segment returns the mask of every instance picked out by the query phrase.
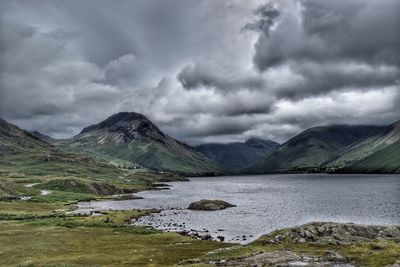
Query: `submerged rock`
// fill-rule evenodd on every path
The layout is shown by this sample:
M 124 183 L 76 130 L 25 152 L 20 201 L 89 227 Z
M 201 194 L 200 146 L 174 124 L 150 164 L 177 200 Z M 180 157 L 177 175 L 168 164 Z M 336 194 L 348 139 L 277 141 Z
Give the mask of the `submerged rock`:
M 236 205 L 234 205 L 222 200 L 208 200 L 204 199 L 199 201 L 191 203 L 188 208 L 188 209 L 193 210 L 209 210 L 213 211 L 216 210 L 220 210 L 225 209 L 231 207 L 236 207 Z

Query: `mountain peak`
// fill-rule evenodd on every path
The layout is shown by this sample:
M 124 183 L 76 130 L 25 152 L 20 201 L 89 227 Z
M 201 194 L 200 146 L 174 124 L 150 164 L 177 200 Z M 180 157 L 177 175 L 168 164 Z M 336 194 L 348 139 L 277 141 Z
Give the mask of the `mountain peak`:
M 151 122 L 143 115 L 138 113 L 132 112 L 120 112 L 109 117 L 103 121 L 97 124 L 92 125 L 87 127 L 82 130 L 81 134 L 84 133 L 96 130 L 104 129 L 108 128 L 112 128 L 117 125 L 129 127 L 133 123 L 137 123 L 142 121 Z
M 163 132 L 145 116 L 141 114 L 133 112 L 120 112 L 109 117 L 100 123 L 89 126 L 83 129 L 79 135 L 90 135 L 98 133 L 102 133 L 100 139 L 106 136 L 114 140 L 118 143 L 122 142 L 127 143 L 131 142 L 133 140 L 146 140 L 151 139 L 157 141 L 161 141 L 166 138 L 167 138 Z

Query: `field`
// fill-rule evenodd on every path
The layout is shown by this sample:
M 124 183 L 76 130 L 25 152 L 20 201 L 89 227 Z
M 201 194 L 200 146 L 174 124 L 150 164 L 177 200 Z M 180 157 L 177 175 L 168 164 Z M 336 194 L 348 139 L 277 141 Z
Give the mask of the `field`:
M 3 212 L 0 216 L 0 266 L 135 266 L 162 266 L 176 264 L 183 260 L 198 257 L 218 248 L 230 246 L 231 245 L 216 242 L 196 240 L 173 233 L 166 233 L 142 227 L 126 225 L 126 221 L 155 211 L 144 211 L 106 212 L 98 216 L 79 216 L 65 215 L 65 210 L 69 206 L 46 204 L 38 204 L 15 202 L 9 203 L 0 203 L 0 208 Z M 33 211 L 28 213 L 28 209 Z

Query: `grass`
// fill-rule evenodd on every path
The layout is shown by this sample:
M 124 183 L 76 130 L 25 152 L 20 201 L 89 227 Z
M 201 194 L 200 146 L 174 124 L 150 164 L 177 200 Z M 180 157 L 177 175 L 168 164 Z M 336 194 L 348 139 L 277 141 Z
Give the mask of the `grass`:
M 134 211 L 112 211 L 105 212 L 100 216 L 62 216 L 50 217 L 25 221 L 0 221 L 0 266 L 168 266 L 177 264 L 183 260 L 198 257 L 218 248 L 230 246 L 230 245 L 216 242 L 196 240 L 173 233 L 166 233 L 142 227 L 126 225 L 127 221 L 133 218 L 146 215 L 154 211 Z
M 35 203 L 34 202 L 24 201 L 15 201 L 11 202 L 0 202 L 0 214 L 23 214 L 44 215 L 49 214 L 56 211 L 61 210 L 69 210 L 70 208 L 71 207 L 60 204 Z
M 242 245 L 196 240 L 173 233 L 167 233 L 145 227 L 128 225 L 127 221 L 158 211 L 152 210 L 104 211 L 98 216 L 83 216 L 64 213 L 71 209 L 71 205 L 18 201 L 16 202 L 0 202 L 0 266 L 169 266 L 178 264 L 188 259 L 199 258 L 204 262 L 192 266 L 206 266 L 208 261 L 252 256 L 252 254 L 282 250 L 290 250 L 295 253 L 313 256 L 320 256 L 329 251 L 335 251 L 355 262 L 357 266 L 373 267 L 391 264 L 400 258 L 400 244 L 393 241 L 383 240 L 375 240 L 371 242 L 362 242 L 352 245 L 325 245 L 309 243 L 293 243 L 285 241 L 279 244 L 264 243 L 274 236 L 283 234 L 287 229 L 278 230 L 247 245 Z

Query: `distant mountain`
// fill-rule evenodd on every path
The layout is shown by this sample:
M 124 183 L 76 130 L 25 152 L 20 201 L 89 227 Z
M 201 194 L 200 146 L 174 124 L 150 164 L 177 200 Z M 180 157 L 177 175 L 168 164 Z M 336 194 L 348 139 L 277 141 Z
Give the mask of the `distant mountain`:
M 55 139 L 38 131 L 31 131 L 30 133 L 35 136 L 42 140 L 47 142 L 51 144 L 52 143 L 56 142 L 58 140 L 56 139 Z
M 222 168 L 216 163 L 212 161 L 191 147 L 172 138 L 162 132 L 159 128 L 143 115 L 136 113 L 121 112 L 112 116 L 101 122 L 83 129 L 81 133 L 70 139 L 57 143 L 59 145 L 97 157 L 101 157 L 111 162 L 117 162 L 138 164 L 146 168 L 162 171 L 170 171 L 190 175 L 198 175 L 222 173 Z
M 226 144 L 214 143 L 203 144 L 196 147 L 196 149 L 211 159 L 227 167 L 231 170 L 236 171 L 240 170 L 255 162 L 259 160 L 264 156 L 274 150 L 279 144 L 273 141 L 254 138 L 250 138 L 244 142 L 238 142 L 230 143 Z
M 336 158 L 342 150 L 351 145 L 364 139 L 372 136 L 380 132 L 384 128 L 377 126 L 355 126 L 338 125 L 334 126 L 326 126 L 311 128 L 299 134 L 280 146 L 273 152 L 264 157 L 263 159 L 246 169 L 245 172 L 256 173 L 260 173 L 302 171 L 318 171 L 328 163 Z

